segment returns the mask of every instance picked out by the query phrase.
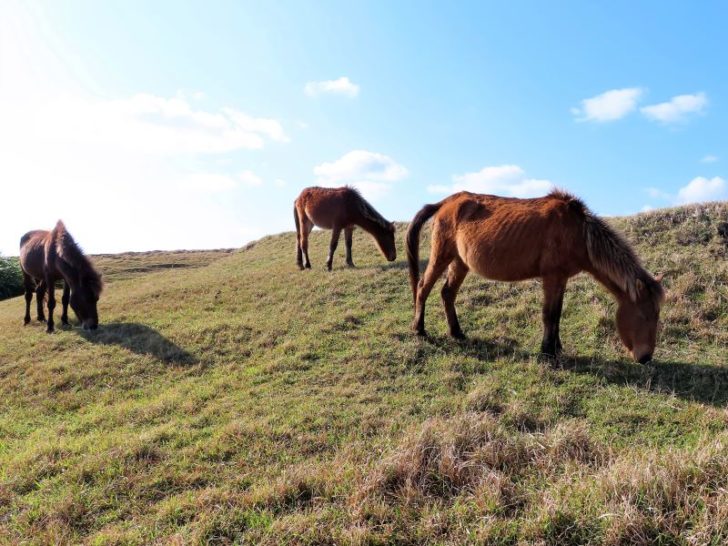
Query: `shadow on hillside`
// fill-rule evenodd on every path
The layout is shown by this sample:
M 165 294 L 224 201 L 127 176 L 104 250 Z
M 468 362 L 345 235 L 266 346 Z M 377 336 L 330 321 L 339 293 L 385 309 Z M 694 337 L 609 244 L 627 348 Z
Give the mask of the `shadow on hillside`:
M 77 330 L 79 334 L 91 343 L 107 345 L 117 345 L 137 354 L 144 355 L 149 355 L 168 364 L 183 365 L 194 365 L 199 361 L 191 354 L 166 338 L 150 327 L 139 323 L 102 323 L 96 331 Z
M 724 367 L 667 361 L 660 361 L 647 365 L 641 365 L 625 361 L 620 361 L 578 357 L 574 358 L 561 358 L 553 363 L 554 367 L 579 373 L 586 373 L 603 379 L 612 384 L 623 386 L 629 385 L 652 392 L 673 394 L 683 399 L 720 407 L 724 407 L 728 402 L 728 367 Z
M 456 340 L 447 335 L 433 335 L 428 333 L 426 340 L 432 345 L 447 351 L 456 347 L 463 355 L 480 360 L 491 360 L 503 357 L 512 357 L 523 359 L 530 357 L 531 355 L 520 348 L 516 340 L 502 337 L 496 340 L 484 339 L 476 336 L 470 337 L 470 336 L 463 340 Z

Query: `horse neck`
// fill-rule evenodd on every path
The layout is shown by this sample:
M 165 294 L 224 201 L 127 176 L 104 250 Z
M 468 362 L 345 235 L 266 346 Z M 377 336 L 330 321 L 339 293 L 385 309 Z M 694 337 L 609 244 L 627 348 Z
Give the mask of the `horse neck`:
M 379 239 L 383 234 L 385 230 L 381 225 L 367 217 L 357 210 L 355 213 L 354 223 L 360 227 L 365 231 L 377 239 Z
M 629 294 L 626 292 L 618 285 L 614 282 L 604 273 L 593 267 L 589 267 L 587 271 L 601 284 L 607 289 L 618 302 L 621 302 L 625 300 L 629 300 Z

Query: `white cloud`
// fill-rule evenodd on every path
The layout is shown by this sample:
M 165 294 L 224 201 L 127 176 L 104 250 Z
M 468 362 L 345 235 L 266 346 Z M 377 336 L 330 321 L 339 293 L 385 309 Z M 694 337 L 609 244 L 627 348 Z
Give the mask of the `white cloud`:
M 304 87 L 304 93 L 310 97 L 315 97 L 324 94 L 336 94 L 345 96 L 350 98 L 354 98 L 358 96 L 360 88 L 357 84 L 353 83 L 348 77 L 341 77 L 335 80 L 317 81 L 309 81 Z
M 684 204 L 717 200 L 728 199 L 728 186 L 723 178 L 719 177 L 714 177 L 710 179 L 703 177 L 696 177 L 690 181 L 687 185 L 679 189 L 676 201 L 679 204 Z
M 654 207 L 651 205 L 648 204 L 644 205 L 640 211 L 641 212 L 646 213 L 644 212 L 649 212 L 654 210 Z
M 654 187 L 649 187 L 644 189 L 648 195 L 653 198 L 665 200 L 671 200 L 672 196 L 668 193 Z
M 718 161 L 720 159 L 716 156 L 711 154 L 708 154 L 701 158 L 700 162 L 705 163 L 713 163 Z
M 700 93 L 681 95 L 673 97 L 670 101 L 647 106 L 641 108 L 641 112 L 649 119 L 664 123 L 672 123 L 684 121 L 691 114 L 698 114 L 703 113 L 708 104 L 708 99 L 706 93 L 700 92 Z
M 322 163 L 314 168 L 314 173 L 317 177 L 317 183 L 323 186 L 332 187 L 347 184 L 357 187 L 367 198 L 375 198 L 380 197 L 389 191 L 392 183 L 403 179 L 409 174 L 407 169 L 390 157 L 383 154 L 362 150 L 353 150 L 335 161 Z
M 242 171 L 238 151 L 259 149 L 289 139 L 281 124 L 275 119 L 251 115 L 232 103 L 229 108 L 209 107 L 211 99 L 194 92 L 179 93 L 171 97 L 148 93 L 108 99 L 89 92 L 85 85 L 89 78 L 78 76 L 79 59 L 61 48 L 50 48 L 44 34 L 48 21 L 40 21 L 24 3 L 9 3 L 0 19 L 0 183 L 5 203 L 27 202 L 29 187 L 35 195 L 54 196 L 50 199 L 35 199 L 32 207 L 5 207 L 0 215 L 0 253 L 17 254 L 19 236 L 27 230 L 52 226 L 60 216 L 88 252 L 238 246 L 270 229 L 283 229 L 290 223 L 288 205 L 281 214 L 259 204 L 246 186 L 258 184 L 256 175 Z
M 621 119 L 635 109 L 638 101 L 643 93 L 643 89 L 634 87 L 636 88 L 627 88 L 610 90 L 594 97 L 582 100 L 580 107 L 571 109 L 572 114 L 580 121 L 606 122 Z
M 238 178 L 245 186 L 252 187 L 259 187 L 263 185 L 263 180 L 252 171 L 246 170 L 241 173 Z
M 516 165 L 503 165 L 499 166 L 488 166 L 476 172 L 453 176 L 453 185 L 432 185 L 427 188 L 430 193 L 452 193 L 460 191 L 469 191 L 473 192 L 518 197 L 531 197 L 544 195 L 554 188 L 554 184 L 548 180 L 527 178 L 523 169 Z

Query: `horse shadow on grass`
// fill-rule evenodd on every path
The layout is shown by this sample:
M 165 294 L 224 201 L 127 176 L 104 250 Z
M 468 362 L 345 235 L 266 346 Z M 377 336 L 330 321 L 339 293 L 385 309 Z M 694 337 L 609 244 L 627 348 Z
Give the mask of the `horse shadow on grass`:
M 152 328 L 143 324 L 117 322 L 115 323 L 101 324 L 97 330 L 93 331 L 78 330 L 79 334 L 91 343 L 106 345 L 115 345 L 140 355 L 148 355 L 168 364 L 186 366 L 195 365 L 199 361 L 192 354 L 163 336 Z
M 537 356 L 543 365 L 548 365 L 553 369 L 567 371 L 580 374 L 588 374 L 613 385 L 635 387 L 653 393 L 673 395 L 685 400 L 718 407 L 725 407 L 728 403 L 728 366 L 711 365 L 659 360 L 646 365 L 637 364 L 627 360 L 617 360 L 563 355 L 557 358 L 548 357 L 523 350 L 515 340 L 508 338 L 500 338 L 496 341 L 472 337 L 462 340 L 454 340 L 446 336 L 433 336 L 429 335 L 425 338 L 430 345 L 446 351 L 451 351 L 456 348 L 462 354 L 483 361 L 491 362 L 496 358 L 507 357 L 525 361 Z
M 717 407 L 725 407 L 728 402 L 728 367 L 723 366 L 659 360 L 645 365 L 637 364 L 633 362 L 598 358 L 572 357 L 562 357 L 552 362 L 552 367 L 582 374 L 589 374 L 614 385 L 635 387 L 654 393 L 674 395 L 684 400 L 696 402 Z

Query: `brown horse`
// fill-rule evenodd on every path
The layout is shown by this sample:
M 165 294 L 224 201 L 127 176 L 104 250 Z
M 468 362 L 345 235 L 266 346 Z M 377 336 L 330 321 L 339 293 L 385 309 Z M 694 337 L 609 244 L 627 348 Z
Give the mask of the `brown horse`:
M 328 270 L 332 269 L 333 257 L 343 228 L 345 234 L 346 262 L 348 266 L 353 267 L 352 254 L 352 235 L 355 226 L 359 226 L 373 236 L 381 252 L 388 261 L 396 260 L 395 225 L 383 218 L 359 193 L 356 189 L 349 187 L 332 188 L 310 187 L 303 190 L 294 203 L 294 214 L 297 236 L 297 263 L 300 269 L 311 268 L 308 252 L 308 241 L 309 235 L 314 226 L 332 230 L 332 236 L 326 265 Z M 303 259 L 305 255 L 305 267 Z
M 55 281 L 64 280 L 61 321 L 63 325 L 68 325 L 68 307 L 69 303 L 85 329 L 95 330 L 98 326 L 97 303 L 103 286 L 101 277 L 67 231 L 60 219 L 52 231 L 37 230 L 26 233 L 20 240 L 20 262 L 24 277 L 26 306 L 25 325 L 30 322 L 30 307 L 34 290 L 37 298 L 37 320 L 46 321 L 43 311 L 43 302 L 46 290 L 48 294 L 48 310 L 47 329 L 49 333 L 54 331 Z
M 629 244 L 574 196 L 556 190 L 543 198 L 519 199 L 459 192 L 436 204 L 427 205 L 418 212 L 410 226 L 406 237 L 410 282 L 415 302 L 414 330 L 421 335 L 425 334 L 424 321 L 425 303 L 436 280 L 450 267 L 441 293 L 451 337 L 463 337 L 454 305 L 457 292 L 470 269 L 489 279 L 504 281 L 516 281 L 541 277 L 544 295 L 542 315 L 544 330 L 541 352 L 548 355 L 556 355 L 561 349 L 559 325 L 565 288 L 569 278 L 582 271 L 588 272 L 609 290 L 618 301 L 617 326 L 621 339 L 636 361 L 646 364 L 653 356 L 660 309 L 664 296 L 660 277 L 655 278 L 644 269 Z M 419 239 L 422 226 L 433 215 L 431 255 L 424 277 L 419 279 Z

